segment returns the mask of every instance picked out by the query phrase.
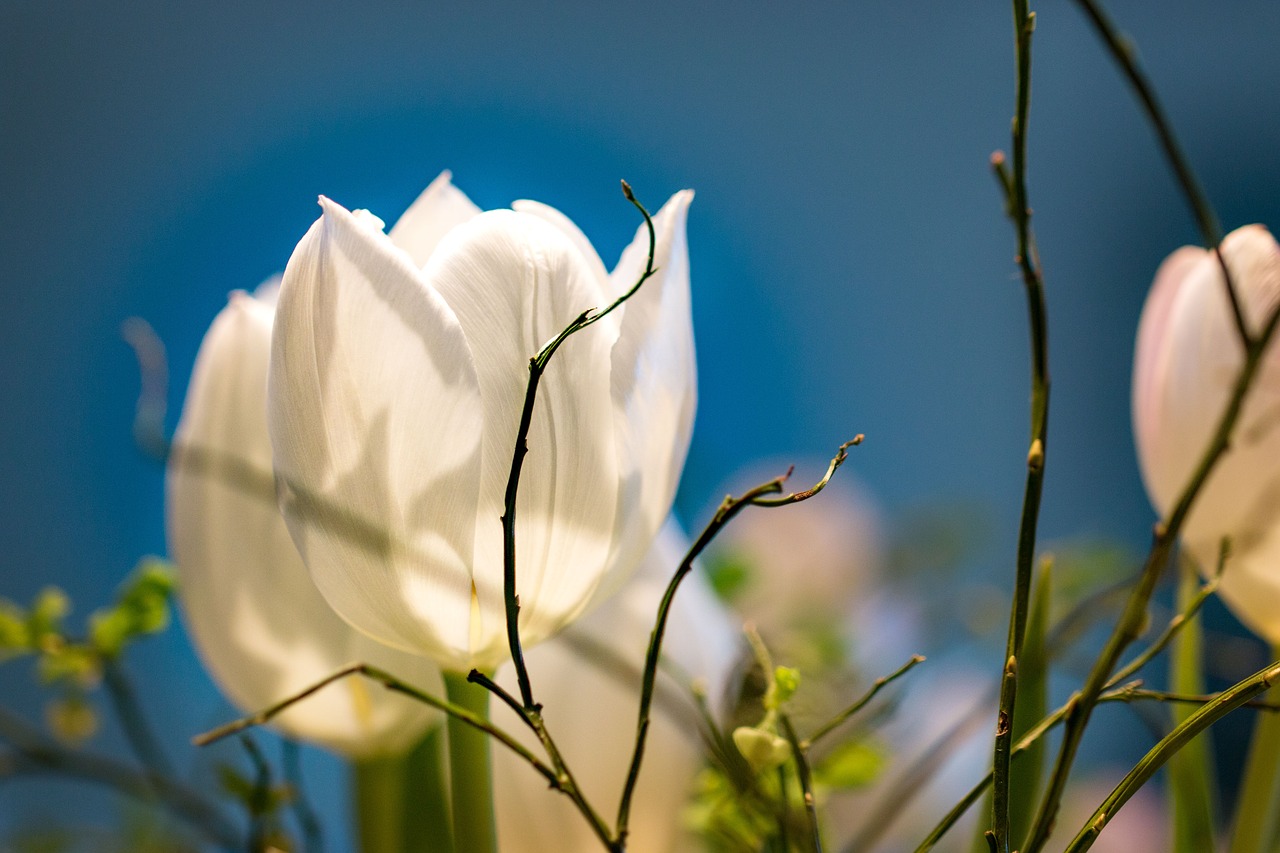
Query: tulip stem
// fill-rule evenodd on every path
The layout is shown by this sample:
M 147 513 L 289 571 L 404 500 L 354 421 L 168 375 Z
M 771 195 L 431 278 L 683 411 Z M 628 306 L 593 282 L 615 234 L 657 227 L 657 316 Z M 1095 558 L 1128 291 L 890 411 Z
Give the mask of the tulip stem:
M 779 723 L 790 747 L 801 789 L 802 798 L 805 810 L 809 840 L 809 848 L 815 853 L 822 853 L 823 848 L 817 813 L 810 766 L 808 760 L 806 747 L 798 738 L 792 723 L 786 714 L 779 714 Z
M 507 732 L 491 723 L 488 718 L 458 704 L 444 700 L 417 689 L 383 670 L 367 664 L 357 663 L 342 668 L 297 693 L 253 714 L 230 722 L 192 738 L 193 745 L 200 747 L 207 746 L 229 736 L 266 723 L 291 706 L 311 696 L 330 684 L 352 675 L 361 675 L 382 685 L 388 690 L 402 694 L 439 710 L 496 740 L 515 753 L 552 785 L 558 783 L 555 772 Z
M 354 762 L 351 768 L 352 797 L 355 808 L 355 821 L 360 853 L 403 853 L 401 831 L 405 806 L 401 763 L 398 757 L 376 756 Z
M 456 853 L 497 853 L 496 825 L 494 816 L 492 766 L 489 737 L 485 732 L 452 715 L 448 718 L 448 731 L 454 844 Z M 452 672 L 444 672 L 444 681 L 449 702 L 469 711 L 478 718 L 487 719 L 490 693 L 482 687 L 468 682 L 466 676 Z
M 807 752 L 814 744 L 835 730 L 869 703 L 883 689 L 926 660 L 925 656 L 916 654 L 912 656 L 906 663 L 889 675 L 878 677 L 866 693 L 802 741 L 800 745 Z
M 1161 147 L 1196 221 L 1204 245 L 1215 253 L 1224 276 L 1223 280 L 1236 328 L 1242 344 L 1247 348 L 1253 339 L 1246 324 L 1239 296 L 1226 263 L 1219 249 L 1222 238 L 1219 221 L 1176 138 L 1171 125 L 1148 79 L 1137 63 L 1133 43 L 1118 31 L 1096 0 L 1077 0 L 1136 94 L 1158 138 Z
M 748 506 L 778 507 L 804 501 L 822 491 L 846 459 L 848 448 L 861 443 L 864 437 L 860 434 L 839 447 L 823 477 L 810 489 L 779 496 L 784 484 L 792 471 L 751 489 L 738 497 L 727 496 L 678 566 L 662 597 L 648 646 L 643 674 L 633 755 L 620 801 L 615 830 L 617 849 L 624 850 L 629 829 L 629 819 L 632 800 L 638 780 L 645 750 L 663 638 L 675 595 L 682 581 L 692 570 L 694 561 L 724 527 L 740 512 Z
M 1256 719 L 1243 775 L 1230 848 L 1235 853 L 1266 853 L 1272 849 L 1271 842 L 1277 830 L 1277 808 L 1280 804 L 1280 741 L 1280 715 L 1263 715 Z M 1280 689 L 1272 689 L 1269 699 L 1280 700 Z M 1273 659 L 1280 658 L 1280 645 L 1272 650 Z

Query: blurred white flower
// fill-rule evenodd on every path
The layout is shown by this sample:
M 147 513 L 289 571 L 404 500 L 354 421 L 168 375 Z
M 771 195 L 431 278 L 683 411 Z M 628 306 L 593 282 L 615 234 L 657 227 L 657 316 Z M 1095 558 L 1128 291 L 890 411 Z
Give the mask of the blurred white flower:
M 503 586 L 503 502 L 531 356 L 583 311 L 605 306 L 636 282 L 644 267 L 649 243 L 643 227 L 610 275 L 580 230 L 558 211 L 536 202 L 515 202 L 514 209 L 481 213 L 444 174 L 428 188 L 387 236 L 376 217 L 321 198 L 322 216 L 298 245 L 284 274 L 271 361 L 269 420 L 285 518 L 315 582 L 330 604 L 353 626 L 390 645 L 428 655 L 450 670 L 493 669 L 507 656 Z M 656 216 L 658 273 L 623 308 L 568 341 L 550 364 L 537 399 L 519 493 L 516 533 L 521 636 L 527 646 L 551 636 L 575 618 L 601 588 L 613 589 L 641 560 L 669 510 L 688 447 L 696 398 L 685 225 L 691 191 L 677 193 Z
M 617 809 L 633 748 L 641 678 L 647 645 L 662 594 L 689 545 L 674 524 L 666 525 L 636 575 L 615 596 L 554 639 L 528 653 L 527 661 L 538 701 L 544 704 L 546 720 L 579 784 L 597 810 L 610 819 Z M 645 757 L 633 805 L 628 848 L 651 853 L 696 849 L 680 824 L 680 815 L 703 757 L 697 713 L 686 680 L 701 679 L 715 714 L 720 712 L 722 696 L 742 649 L 739 627 L 714 594 L 697 568 L 683 582 L 675 598 L 663 646 L 664 655 Z M 599 849 L 599 842 L 568 799 L 547 789 L 546 781 L 506 749 L 495 747 L 495 795 L 501 849 L 506 853 L 540 853 L 551 850 L 580 853 Z M 510 727 L 533 749 L 538 741 L 523 727 Z M 514 690 L 514 679 L 508 666 L 499 680 Z
M 244 712 L 255 712 L 314 683 L 348 663 L 362 661 L 378 665 L 428 690 L 439 691 L 439 673 L 428 662 L 377 643 L 346 625 L 324 601 L 309 578 L 276 505 L 266 421 L 266 388 L 276 281 L 260 288 L 257 296 L 236 292 L 211 326 L 200 349 L 175 439 L 168 472 L 167 516 L 170 546 L 180 570 L 180 597 L 186 624 L 204 663 L 226 696 Z M 352 678 L 329 686 L 277 717 L 274 724 L 291 736 L 321 743 L 352 757 L 396 751 L 411 744 L 438 716 L 425 706 Z
M 820 497 L 790 506 L 753 514 L 726 528 L 713 545 L 716 555 L 739 564 L 744 574 L 732 596 L 736 607 L 767 637 L 821 619 L 836 623 L 847 619 L 860 601 L 876 596 L 885 559 L 881 515 L 873 500 L 845 478 L 828 486 Z M 733 478 L 745 482 L 761 482 L 768 478 L 755 465 L 752 472 Z
M 1149 497 L 1158 512 L 1166 516 L 1186 486 L 1214 434 L 1243 361 L 1243 350 L 1232 318 L 1218 260 L 1207 250 L 1184 246 L 1161 265 L 1143 310 L 1137 338 L 1133 382 L 1133 419 L 1140 466 Z M 1271 345 L 1243 407 L 1229 451 L 1220 459 L 1183 526 L 1182 540 L 1206 573 L 1216 569 L 1221 538 L 1231 537 L 1232 551 L 1218 591 L 1240 620 L 1272 644 L 1280 643 L 1280 429 L 1280 348 Z M 1240 299 L 1247 324 L 1255 333 L 1280 300 L 1280 249 L 1266 228 L 1253 224 L 1234 231 L 1223 241 L 1222 250 Z

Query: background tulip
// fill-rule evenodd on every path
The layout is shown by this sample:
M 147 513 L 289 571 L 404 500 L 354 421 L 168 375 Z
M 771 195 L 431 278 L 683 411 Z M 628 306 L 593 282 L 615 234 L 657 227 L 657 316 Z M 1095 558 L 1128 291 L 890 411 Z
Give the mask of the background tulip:
M 180 569 L 180 595 L 186 624 L 206 666 L 227 697 L 245 712 L 254 712 L 311 684 L 348 663 L 362 661 L 378 665 L 425 689 L 439 693 L 439 673 L 420 658 L 385 647 L 347 626 L 327 605 L 310 580 L 276 506 L 266 415 L 266 384 L 276 284 L 270 281 L 254 296 L 235 292 L 206 335 L 196 362 L 169 464 L 167 509 L 170 546 Z M 425 706 L 352 678 L 330 685 L 277 717 L 274 724 L 291 736 L 318 742 L 353 757 L 397 751 L 415 741 L 437 716 Z
M 537 700 L 545 706 L 545 717 L 570 768 L 593 805 L 609 822 L 615 814 L 633 749 L 641 677 L 647 645 L 662 594 L 688 546 L 682 533 L 672 524 L 664 528 L 636 575 L 609 601 L 574 624 L 562 634 L 528 653 L 527 660 Z M 700 571 L 694 571 L 683 583 L 675 599 L 664 644 L 664 659 L 645 758 L 633 806 L 629 849 L 650 852 L 693 850 L 693 843 L 681 829 L 680 816 L 695 774 L 704 761 L 697 714 L 686 679 L 701 678 L 714 707 L 718 707 L 741 648 L 739 626 L 717 599 Z M 599 842 L 568 799 L 547 789 L 545 781 L 506 749 L 495 749 L 495 792 L 502 853 L 539 853 L 552 850 L 580 853 L 599 849 Z M 510 726 L 536 750 L 536 740 L 523 726 Z M 502 681 L 515 688 L 509 668 Z
M 1185 247 L 1172 254 L 1159 269 L 1142 314 L 1137 340 L 1133 384 L 1133 415 L 1139 459 L 1147 491 L 1158 512 L 1166 515 L 1187 485 L 1216 429 L 1243 361 L 1243 348 L 1233 322 L 1217 259 L 1204 249 Z M 1230 447 L 1211 475 L 1183 527 L 1183 542 L 1207 574 L 1216 568 L 1222 538 L 1231 538 L 1231 551 L 1218 592 L 1244 623 L 1273 645 L 1280 643 L 1280 432 L 1276 406 L 1280 403 L 1280 349 L 1271 345 L 1247 398 Z M 1230 233 L 1221 245 L 1249 327 L 1256 332 L 1280 299 L 1280 250 L 1267 229 L 1253 224 Z
M 517 202 L 514 210 L 481 212 L 450 184 L 446 173 L 429 187 L 387 236 L 376 218 L 321 198 L 322 216 L 298 245 L 284 275 L 271 361 L 269 419 L 284 514 L 313 579 L 331 605 L 354 626 L 391 645 L 429 655 L 449 670 L 494 669 L 507 655 L 502 575 L 502 504 L 527 378 L 527 360 L 584 310 L 606 305 L 639 277 L 647 250 L 647 233 L 639 233 L 611 276 L 582 233 L 563 214 L 534 202 Z M 612 589 L 640 560 L 669 509 L 688 445 L 696 399 L 684 227 L 690 192 L 681 192 L 656 215 L 658 274 L 620 311 L 569 340 L 552 361 L 540 389 L 517 506 L 517 564 L 522 638 L 531 645 L 566 626 L 603 589 Z

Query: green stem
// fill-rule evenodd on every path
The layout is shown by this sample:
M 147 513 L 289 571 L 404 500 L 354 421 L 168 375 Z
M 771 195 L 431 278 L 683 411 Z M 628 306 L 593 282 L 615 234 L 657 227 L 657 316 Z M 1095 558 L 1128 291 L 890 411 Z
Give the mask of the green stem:
M 1243 777 L 1230 849 L 1235 853 L 1269 853 L 1271 840 L 1277 830 L 1277 811 L 1280 807 L 1280 714 L 1260 714 L 1256 720 Z M 1280 687 L 1275 687 L 1262 698 L 1271 701 L 1280 700 Z M 1273 660 L 1280 656 L 1280 645 L 1272 651 Z
M 449 793 L 444 778 L 444 751 L 446 743 L 444 726 L 436 726 L 404 757 L 403 788 L 408 805 L 403 810 L 401 825 L 404 838 L 415 846 L 411 849 L 430 853 L 453 853 L 454 848 L 449 815 Z
M 497 843 L 493 804 L 492 767 L 489 736 L 484 732 L 450 715 L 448 731 L 455 853 L 496 853 Z M 444 676 L 447 698 L 453 703 L 487 720 L 490 693 L 481 686 L 469 683 L 463 674 L 446 672 Z
M 359 760 L 353 764 L 354 801 L 360 853 L 402 853 L 401 827 L 403 812 L 403 768 L 399 757 L 378 756 Z
M 1270 689 L 1280 678 L 1280 662 L 1274 662 L 1255 675 L 1238 683 L 1228 690 L 1216 695 L 1156 744 L 1117 786 L 1067 847 L 1065 853 L 1081 853 L 1089 849 L 1108 823 L 1131 797 L 1181 748 L 1222 717 Z

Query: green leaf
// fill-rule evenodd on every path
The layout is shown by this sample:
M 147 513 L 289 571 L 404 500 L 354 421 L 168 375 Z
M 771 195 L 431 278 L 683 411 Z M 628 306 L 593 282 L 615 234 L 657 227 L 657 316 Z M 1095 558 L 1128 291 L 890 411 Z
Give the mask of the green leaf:
M 1201 853 L 1215 849 L 1215 765 L 1208 735 L 1202 733 L 1173 755 L 1168 764 L 1171 809 L 1173 821 L 1173 853 Z M 1172 642 L 1170 658 L 1170 687 L 1174 692 L 1196 694 L 1204 693 L 1202 625 L 1198 614 L 1185 624 Z M 1195 568 L 1188 559 L 1179 561 L 1179 579 L 1176 606 L 1179 613 L 1184 612 L 1201 589 Z M 1195 707 L 1172 703 L 1170 708 L 1175 726 L 1196 711 Z
M 91 643 L 105 657 L 117 657 L 126 644 L 140 636 L 165 630 L 169 623 L 169 604 L 175 585 L 175 576 L 169 564 L 157 558 L 147 558 L 140 563 L 125 581 L 121 588 L 114 606 L 94 611 L 89 620 L 89 634 Z
M 27 626 L 33 645 L 40 646 L 62 635 L 62 621 L 70 610 L 70 601 L 64 592 L 56 587 L 46 587 L 38 595 L 27 616 Z
M 862 788 L 876 781 L 888 765 L 888 755 L 883 745 L 873 740 L 854 740 L 843 743 L 814 766 L 815 782 L 829 788 L 843 790 Z
M 1045 557 L 1041 562 L 1032 598 L 1022 646 L 1018 656 L 1017 697 L 1013 715 L 1012 742 L 1016 743 L 1047 714 L 1049 665 L 1046 638 L 1051 617 L 1053 560 Z M 1025 751 L 1013 757 L 1010 770 L 1010 839 L 1020 847 L 1030 831 L 1039 795 L 1044 767 L 1044 742 L 1040 741 Z
M 15 603 L 7 599 L 0 598 L 0 661 L 32 651 L 32 636 L 29 628 L 27 613 Z

